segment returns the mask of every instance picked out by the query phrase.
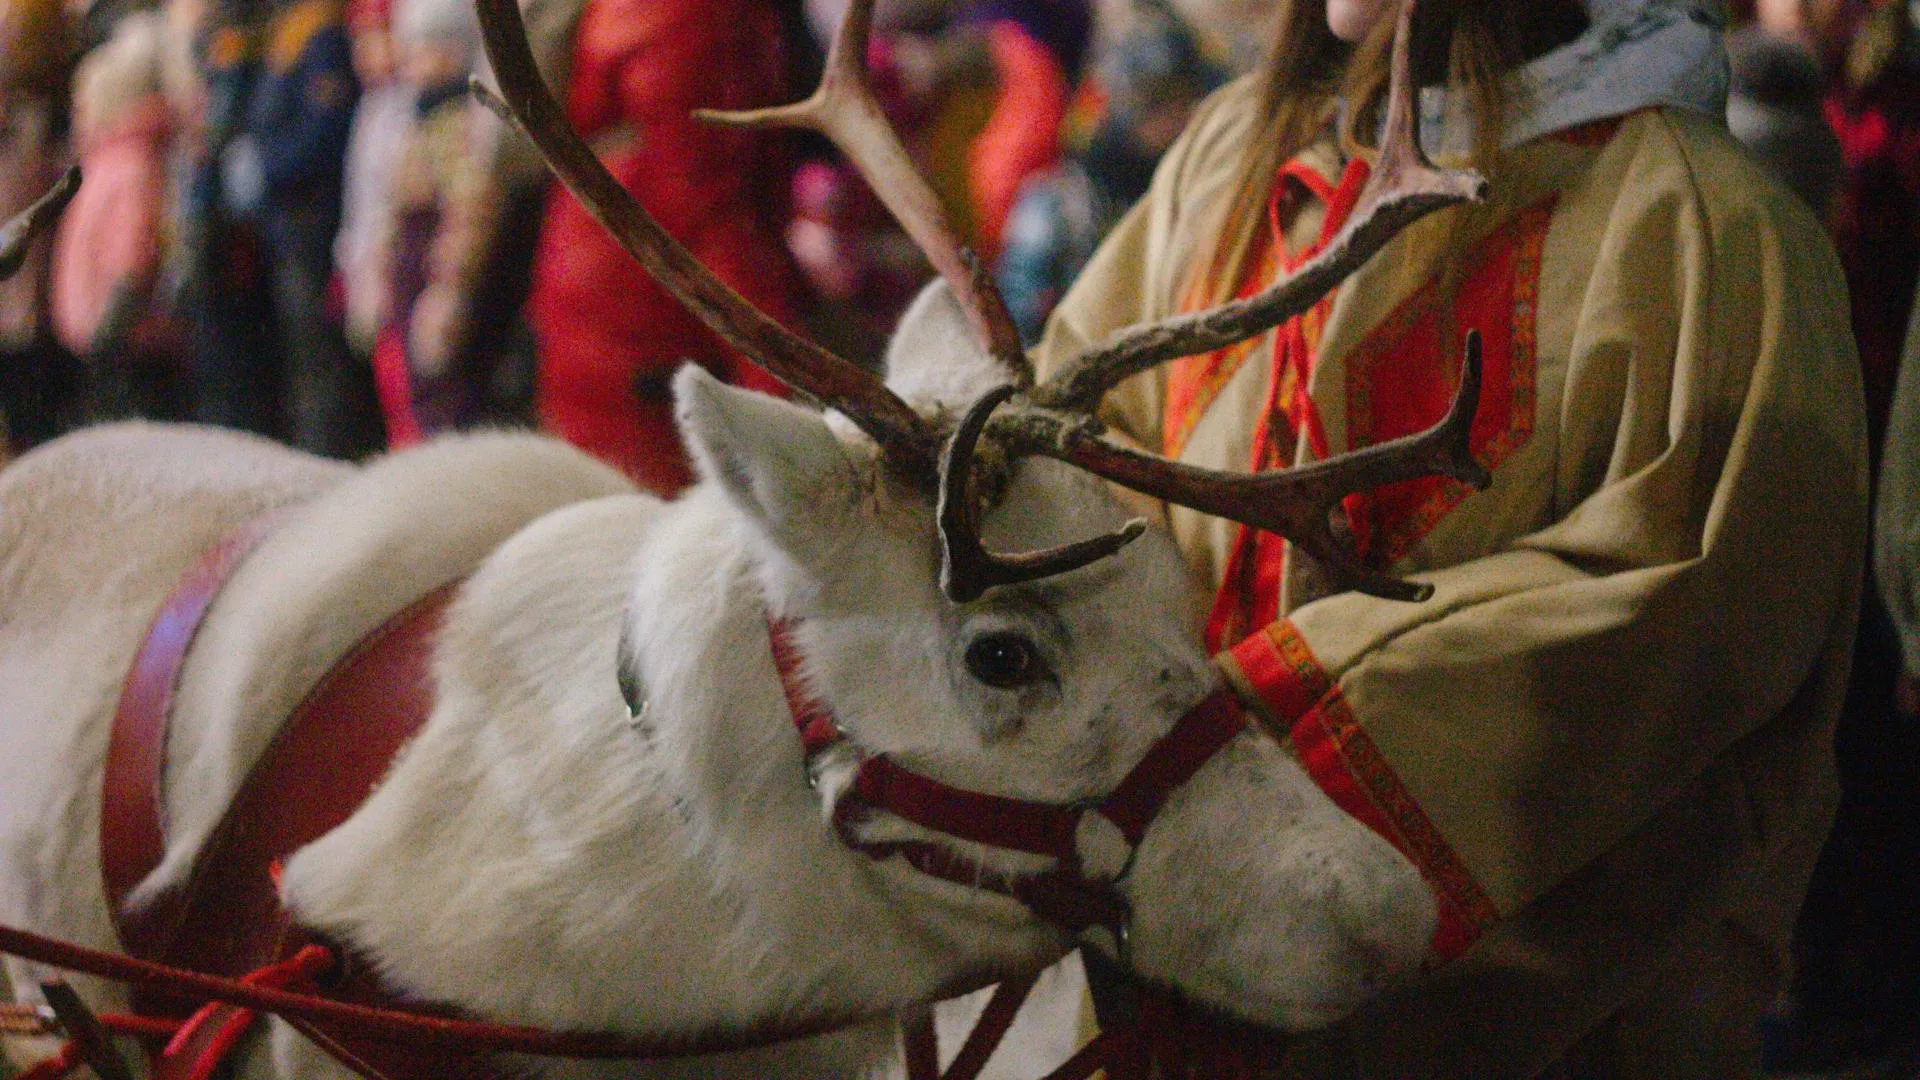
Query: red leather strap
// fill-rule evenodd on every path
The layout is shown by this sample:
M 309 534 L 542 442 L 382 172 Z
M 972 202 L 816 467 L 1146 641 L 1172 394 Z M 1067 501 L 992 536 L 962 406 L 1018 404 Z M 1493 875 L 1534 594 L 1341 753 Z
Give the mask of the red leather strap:
M 356 810 L 386 774 L 399 750 L 423 725 L 431 709 L 430 648 L 456 586 L 447 584 L 420 599 L 369 635 L 322 679 L 290 716 L 250 774 L 200 854 L 191 876 L 160 905 L 166 920 L 156 935 L 167 963 L 197 971 L 234 976 L 272 964 L 309 942 L 280 905 L 270 866 L 338 825 Z M 384 1039 L 310 1020 L 295 1020 L 293 1024 L 343 1063 L 371 1080 L 441 1077 L 492 1077 L 486 1054 Z M 153 1080 L 196 1080 L 196 1067 L 224 1025 L 244 1021 L 236 1010 L 227 1010 L 202 1038 L 154 1061 Z M 365 1003 L 394 1004 L 394 997 L 373 985 L 369 977 L 338 989 L 339 997 Z M 146 1007 L 177 1013 L 189 1002 L 141 999 Z
M 139 913 L 124 912 L 125 898 L 159 865 L 165 853 L 163 788 L 167 723 L 180 667 L 210 603 L 230 574 L 288 512 L 283 508 L 258 515 L 227 535 L 193 564 L 154 617 L 125 682 L 113 722 L 105 762 L 101 833 L 101 864 L 109 908 L 124 946 L 138 955 L 154 955 L 150 929 Z
M 328 997 L 300 990 L 281 990 L 100 951 L 0 924 L 0 953 L 139 987 L 166 987 L 178 995 L 272 1013 L 296 1024 L 310 1023 L 320 1028 L 350 1030 L 369 1040 L 403 1042 L 422 1050 L 443 1051 L 450 1047 L 480 1049 L 498 1053 L 603 1060 L 641 1060 L 758 1049 L 789 1040 L 816 1036 L 885 1018 L 876 1014 L 851 1014 L 747 1032 L 716 1031 L 695 1035 L 645 1037 L 608 1032 L 569 1032 L 467 1019 L 420 1007 L 394 1007 L 390 992 L 378 1006 L 359 1003 L 352 988 L 363 981 L 349 972 L 323 981 Z M 988 984 L 984 977 L 974 972 L 938 989 L 939 998 L 963 995 Z M 127 1025 L 129 1033 L 148 1034 L 147 1030 Z
M 1023 852 L 1065 859 L 1075 858 L 1075 833 L 1081 810 L 957 789 L 909 770 L 880 755 L 861 762 L 852 789 L 861 799 L 918 825 L 962 839 Z
M 801 656 L 782 624 L 769 624 L 775 628 L 769 637 L 772 654 L 791 717 L 801 737 L 805 754 L 810 759 L 839 740 L 840 736 L 832 716 L 814 695 L 807 690 L 800 670 Z
M 905 1067 L 908 1080 L 975 1080 L 1008 1032 L 1019 1010 L 1030 994 L 1038 976 L 1018 976 L 1003 981 L 996 987 L 971 1031 L 946 1070 L 939 1069 L 939 1042 L 931 1008 L 923 1006 L 905 1011 L 901 1018 Z
M 877 861 L 897 857 L 922 874 L 969 888 L 994 892 L 1019 901 L 1045 921 L 1073 935 L 1093 926 L 1121 929 L 1131 917 L 1127 905 L 1109 882 L 1092 881 L 1070 871 L 1056 870 L 1036 874 L 1010 875 L 993 871 L 947 847 L 929 841 L 866 841 L 836 820 L 837 834 L 846 846 Z
M 257 762 L 199 854 L 187 881 L 137 911 L 124 910 L 125 896 L 152 872 L 164 854 L 164 759 L 171 702 L 184 658 L 206 613 L 227 578 L 284 516 L 270 511 L 237 528 L 196 561 L 157 614 L 124 687 L 110 742 L 103 794 L 102 867 L 124 944 L 136 956 L 203 973 L 238 977 L 280 961 L 306 942 L 280 904 L 270 866 L 345 821 L 384 777 L 400 748 L 422 727 L 431 709 L 430 646 L 456 585 L 442 585 L 365 637 L 308 692 Z M 417 1049 L 395 1056 L 386 1044 L 364 1047 L 319 1025 L 301 1025 L 351 1067 L 382 1080 L 451 1075 L 455 1062 L 441 1047 L 428 1056 Z M 211 1014 L 175 1050 L 154 1060 L 154 1080 L 181 1080 L 202 1071 L 210 1048 L 234 1041 L 222 1035 L 245 1021 L 240 1011 Z M 198 1001 L 148 990 L 135 994 L 139 1009 L 149 1015 L 184 1017 Z
M 1135 849 L 1168 797 L 1246 727 L 1245 713 L 1230 690 L 1222 686 L 1193 708 L 1148 750 L 1110 795 L 1095 806 L 1060 806 L 957 789 L 879 756 L 863 758 L 850 788 L 834 809 L 834 828 L 845 845 L 876 859 L 898 857 L 926 875 L 1015 897 L 1043 918 L 1074 934 L 1098 924 L 1124 937 L 1127 907 L 1110 882 L 1084 874 L 1079 851 L 1079 826 L 1090 812 L 1109 819 Z M 1059 865 L 1044 873 L 1011 876 L 994 872 L 941 844 L 927 841 L 871 841 L 860 838 L 858 826 L 872 809 L 883 810 L 922 827 L 963 840 L 1055 858 Z M 809 758 L 842 739 L 829 708 L 806 688 L 800 674 L 801 659 L 785 623 L 769 620 L 769 645 L 792 717 Z
M 975 1080 L 1011 1027 L 1020 1009 L 1029 996 L 1037 980 L 1037 976 L 1009 978 L 998 986 L 941 1080 Z
M 289 921 L 279 905 L 270 866 L 345 821 L 386 774 L 399 749 L 422 727 L 433 703 L 429 667 L 432 640 L 455 586 L 448 584 L 428 594 L 378 628 L 327 673 L 289 717 L 249 775 L 202 850 L 188 879 L 164 898 L 165 921 L 155 935 L 163 950 L 155 959 L 199 971 L 239 976 L 283 958 L 291 942 Z
M 1177 724 L 1148 751 L 1097 810 L 1119 827 L 1130 843 L 1138 847 L 1148 827 L 1173 792 L 1188 781 L 1211 757 L 1246 729 L 1246 715 L 1231 690 L 1223 686 L 1186 713 Z
M 289 1023 L 337 1060 L 369 1080 L 499 1080 L 510 1073 L 504 1072 L 495 1053 L 480 1040 L 430 1047 L 414 1039 L 378 1035 L 360 1027 L 307 1018 L 289 1018 Z M 415 1013 L 464 1020 L 452 1009 L 419 1003 L 408 1003 L 394 995 L 368 963 L 349 956 L 345 967 L 326 987 L 331 998 L 378 1008 L 402 1006 Z
M 931 1007 L 923 1005 L 906 1010 L 901 1016 L 902 1046 L 907 1080 L 941 1080 L 938 1058 L 938 1038 Z

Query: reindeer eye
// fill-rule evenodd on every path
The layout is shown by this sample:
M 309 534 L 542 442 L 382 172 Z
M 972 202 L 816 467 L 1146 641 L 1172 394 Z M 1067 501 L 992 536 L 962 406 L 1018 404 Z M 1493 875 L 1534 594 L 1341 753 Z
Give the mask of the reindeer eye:
M 970 644 L 964 657 L 969 671 L 975 678 L 990 686 L 1003 689 L 1009 689 L 1036 682 L 1045 675 L 1045 668 L 1033 643 L 1018 634 L 1002 632 L 982 635 Z

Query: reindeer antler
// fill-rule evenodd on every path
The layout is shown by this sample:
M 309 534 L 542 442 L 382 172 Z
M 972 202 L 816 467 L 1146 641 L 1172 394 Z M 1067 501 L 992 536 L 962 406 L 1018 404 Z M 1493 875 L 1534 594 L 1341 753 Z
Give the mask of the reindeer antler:
M 1054 457 L 1148 495 L 1283 535 L 1319 560 L 1349 586 L 1390 599 L 1422 599 L 1431 591 L 1367 569 L 1333 536 L 1328 515 L 1347 494 L 1436 472 L 1482 488 L 1490 479 L 1469 452 L 1467 434 L 1479 399 L 1480 351 L 1477 333 L 1468 336 L 1460 388 L 1445 420 L 1425 433 L 1297 468 L 1249 475 L 1200 469 L 1103 439 L 1093 413 L 1106 393 L 1119 382 L 1173 359 L 1219 348 L 1264 332 L 1307 310 L 1414 221 L 1440 208 L 1485 198 L 1486 181 L 1473 172 L 1438 170 L 1427 160 L 1418 142 L 1410 59 L 1412 16 L 1417 0 L 1402 0 L 1393 45 L 1388 106 L 1377 162 L 1349 220 L 1320 254 L 1254 297 L 1125 331 L 1067 363 L 1058 375 L 1027 393 L 1027 404 L 986 425 L 986 435 L 1011 452 Z M 975 596 L 989 585 L 1025 580 L 1071 568 L 1068 551 L 1111 553 L 1136 534 L 1131 523 L 1122 532 L 1039 555 L 1004 556 L 986 552 L 975 535 L 944 535 L 944 583 L 954 599 Z M 972 516 L 956 514 L 941 517 L 947 531 L 973 528 Z M 946 469 L 956 468 L 950 449 Z
M 23 265 L 33 240 L 50 228 L 78 190 L 81 179 L 80 169 L 75 166 L 70 168 L 43 196 L 0 228 L 0 280 L 11 278 Z
M 943 558 L 941 587 L 949 598 L 962 603 L 979 597 L 988 587 L 1047 577 L 1108 557 L 1146 531 L 1146 520 L 1135 518 L 1114 533 L 1039 552 L 1000 557 L 986 551 L 979 540 L 979 501 L 972 482 L 975 449 L 995 410 L 1015 395 L 1016 387 L 1006 384 L 984 394 L 965 414 L 950 437 L 943 455 L 938 510 Z
M 1111 555 L 1142 532 L 1138 520 L 1111 534 L 1040 552 L 1006 555 L 989 552 L 980 542 L 974 459 L 981 439 L 990 439 L 1007 455 L 1050 456 L 1146 494 L 1286 536 L 1360 589 L 1386 597 L 1417 599 L 1427 590 L 1368 570 L 1334 537 L 1328 516 L 1347 494 L 1438 472 L 1483 487 L 1488 475 L 1468 452 L 1468 431 L 1478 402 L 1480 359 L 1478 335 L 1468 336 L 1461 386 L 1446 419 L 1426 433 L 1290 470 L 1244 475 L 1194 468 L 1105 439 L 1093 411 L 1111 386 L 1165 361 L 1217 348 L 1275 327 L 1317 302 L 1414 220 L 1439 208 L 1484 197 L 1485 181 L 1473 173 L 1435 170 L 1417 145 L 1408 54 L 1414 0 L 1402 0 L 1393 52 L 1391 89 L 1381 151 L 1351 220 L 1319 256 L 1253 298 L 1129 331 L 1067 364 L 1060 375 L 1037 388 L 1002 299 L 983 266 L 963 245 L 886 121 L 868 85 L 865 63 L 874 0 L 851 0 L 817 93 L 799 104 L 745 113 L 702 113 L 708 120 L 740 126 L 790 125 L 820 130 L 841 147 L 949 283 L 983 344 L 1007 371 L 1010 381 L 969 408 L 940 455 L 931 426 L 867 371 L 787 332 L 702 267 L 614 180 L 566 120 L 534 65 L 516 0 L 477 0 L 483 38 L 506 100 L 475 90 L 536 143 L 558 176 L 628 252 L 705 323 L 797 390 L 841 411 L 875 439 L 895 467 L 928 484 L 938 475 L 943 590 L 956 601 L 972 600 L 990 587 L 1051 576 Z
M 725 284 L 671 236 L 608 171 L 570 123 L 540 75 L 529 47 L 525 25 L 515 0 L 478 0 L 477 9 L 486 50 L 504 98 L 495 106 L 536 144 L 562 182 L 629 254 L 706 325 L 789 386 L 843 413 L 880 445 L 890 466 L 931 487 L 937 474 L 938 439 L 929 425 L 870 372 L 788 331 Z M 481 86 L 483 101 L 492 96 Z
M 953 291 L 983 347 L 1007 370 L 1014 383 L 1023 390 L 1033 383 L 1033 370 L 1006 305 L 984 264 L 960 240 L 937 197 L 916 169 L 872 91 L 867 59 L 875 0 L 850 0 L 831 46 L 818 89 L 807 100 L 786 106 L 742 112 L 698 110 L 695 115 L 711 122 L 750 128 L 777 126 L 805 128 L 826 135 L 849 159 Z
M 1073 418 L 1030 406 L 992 424 L 989 433 L 1013 452 L 1055 457 L 1129 488 L 1181 505 L 1282 535 L 1323 563 L 1345 585 L 1383 598 L 1420 601 L 1431 594 L 1431 586 L 1412 584 L 1365 568 L 1332 533 L 1330 515 L 1347 495 L 1437 472 L 1479 489 L 1490 483 L 1488 473 L 1471 455 L 1467 440 L 1478 401 L 1482 366 L 1478 331 L 1467 334 L 1461 382 L 1446 418 L 1425 432 L 1294 468 L 1249 474 L 1225 473 L 1188 465 L 1128 447 L 1096 434 L 1097 423 L 1087 418 Z M 986 576 L 990 585 L 1014 582 L 1031 557 L 986 555 L 972 562 L 991 564 Z M 1104 539 L 1125 543 L 1130 526 Z M 950 548 L 962 548 L 968 540 L 948 540 Z M 1049 565 L 1053 574 L 1072 567 Z

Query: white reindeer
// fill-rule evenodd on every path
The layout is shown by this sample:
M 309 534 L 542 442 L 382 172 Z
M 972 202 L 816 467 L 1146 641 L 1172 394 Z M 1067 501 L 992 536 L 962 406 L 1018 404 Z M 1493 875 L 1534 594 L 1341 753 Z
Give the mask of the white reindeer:
M 103 744 L 120 682 L 149 615 L 194 556 L 266 506 L 301 504 L 223 589 L 179 684 L 167 768 L 168 855 L 134 902 L 176 887 L 282 715 L 330 661 L 425 584 L 467 577 L 436 644 L 436 702 L 425 728 L 358 813 L 286 863 L 282 897 L 299 921 L 371 958 L 394 990 L 481 1016 L 557 1029 L 666 1034 L 737 1030 L 905 1008 L 989 971 L 1032 971 L 1063 955 L 1071 936 L 1002 892 L 946 880 L 848 846 L 829 824 L 862 759 L 880 754 L 958 788 L 1062 806 L 1103 797 L 1219 680 L 1196 634 L 1198 604 L 1184 564 L 1163 534 L 1136 535 L 1097 473 L 1198 505 L 1193 477 L 1152 480 L 1080 418 L 1049 408 L 1170 354 L 1158 337 L 993 410 L 1022 379 L 983 307 L 964 259 L 949 247 L 950 281 L 917 302 L 889 349 L 887 386 L 830 366 L 736 310 L 712 314 L 723 333 L 755 340 L 768 366 L 845 414 L 826 414 L 724 386 L 692 367 L 676 380 L 680 423 L 702 481 L 671 504 L 643 495 L 556 443 L 510 435 L 447 440 L 354 471 L 232 434 L 128 425 L 85 432 L 28 455 L 0 475 L 0 922 L 113 947 L 96 854 Z M 1233 1016 L 1284 1030 L 1330 1023 L 1421 960 L 1436 917 L 1427 887 L 1407 860 L 1324 798 L 1277 742 L 1250 729 L 1233 738 L 1167 800 L 1130 859 L 1105 859 L 1129 911 L 1132 969 Z M 525 1066 L 540 1076 L 855 1076 L 891 1057 L 892 1029 L 878 1022 L 767 1049 L 645 1065 L 540 1059 Z M 1320 486 L 1275 508 L 1229 486 L 1204 497 L 1325 551 L 1325 509 L 1345 491 L 1442 466 L 1465 476 L 1459 414 L 1435 437 L 1307 478 Z M 482 6 L 504 93 L 565 179 L 630 237 L 650 224 L 593 179 L 590 154 L 555 123 L 509 1 Z M 1471 194 L 1459 177 L 1425 171 L 1407 128 L 1404 24 L 1390 125 L 1403 168 L 1371 195 L 1373 237 L 1332 246 L 1350 268 L 1418 209 Z M 968 843 L 881 813 L 853 827 L 858 842 L 923 841 L 1011 879 L 1053 868 L 1051 859 Z M 789 627 L 809 690 L 846 736 L 809 764 L 769 644 L 769 621 Z M 351 1076 L 286 1027 L 241 1057 L 247 1078 Z M 1180 350 L 1255 333 L 1242 323 L 1181 330 Z M 857 2 L 835 64 L 845 86 L 868 4 Z M 964 412 L 932 500 L 935 428 Z M 994 491 L 981 518 L 972 459 L 984 430 Z M 1326 278 L 1261 297 L 1268 326 Z M 683 265 L 665 276 L 700 307 L 705 283 Z M 1030 550 L 1088 535 L 1102 538 L 1022 558 L 989 555 L 992 546 Z M 114 987 L 81 984 L 101 1008 L 123 1000 Z M 665 241 L 643 240 L 644 258 L 673 260 Z

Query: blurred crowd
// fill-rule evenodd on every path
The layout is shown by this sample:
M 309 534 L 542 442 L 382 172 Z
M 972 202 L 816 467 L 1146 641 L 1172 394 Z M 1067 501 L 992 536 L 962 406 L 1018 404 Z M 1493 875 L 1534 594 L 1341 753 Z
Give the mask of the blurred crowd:
M 56 233 L 0 294 L 0 408 L 15 452 L 80 423 L 135 416 L 220 423 L 345 459 L 475 425 L 538 425 L 621 467 L 646 486 L 669 493 L 690 480 L 672 424 L 669 377 L 685 361 L 776 394 L 779 385 L 725 348 L 641 272 L 549 176 L 535 151 L 468 95 L 469 78 L 485 72 L 470 0 L 0 0 L 0 217 L 21 209 L 73 161 L 87 179 Z M 888 328 L 932 271 L 855 173 L 823 141 L 718 128 L 692 119 L 694 108 L 749 108 L 797 99 L 810 89 L 844 0 L 522 0 L 536 57 L 573 122 L 621 182 L 703 261 L 758 306 L 842 353 L 876 363 Z M 869 60 L 885 109 L 968 240 L 994 267 L 1021 333 L 1031 339 L 1106 232 L 1145 190 L 1156 163 L 1203 96 L 1256 63 L 1270 34 L 1263 0 L 882 0 Z M 1847 273 L 1876 450 L 1889 426 L 1920 277 L 1920 0 L 1740 0 L 1729 14 L 1730 129 L 1829 223 Z M 1781 1061 L 1832 1062 L 1911 1038 L 1920 990 L 1920 841 L 1917 656 L 1901 657 L 1899 612 L 1871 603 L 1841 748 L 1852 772 L 1843 822 L 1809 903 L 1803 969 L 1774 1041 Z
M 0 303 L 0 405 L 16 450 L 81 422 L 136 416 L 230 425 L 344 459 L 482 423 L 540 425 L 669 493 L 690 479 L 672 426 L 668 378 L 689 359 L 736 382 L 779 393 L 777 384 L 730 352 L 653 284 L 548 175 L 532 147 L 469 97 L 468 79 L 485 72 L 471 0 L 5 0 L 0 3 L 0 99 L 5 111 L 0 214 L 20 208 L 71 160 L 87 179 L 56 235 Z M 709 267 L 765 310 L 852 356 L 877 360 L 887 329 L 931 271 L 862 181 L 823 141 L 721 129 L 693 119 L 694 108 L 750 108 L 797 98 L 810 88 L 843 5 L 830 0 L 525 0 L 532 47 L 571 120 L 624 184 Z M 1257 14 L 1216 4 L 1191 21 L 1162 0 L 897 0 L 881 4 L 870 59 L 884 105 L 973 247 L 996 266 L 1022 330 L 1030 336 L 1109 226 L 1145 188 L 1155 162 L 1200 99 L 1258 54 Z
M 700 328 L 605 238 L 523 140 L 468 97 L 468 79 L 485 68 L 469 0 L 0 0 L 0 214 L 22 207 L 72 160 L 88 179 L 58 234 L 0 299 L 0 405 L 15 449 L 84 421 L 129 416 L 200 420 L 249 430 L 343 458 L 474 424 L 540 424 L 668 492 L 686 481 L 667 402 L 667 376 L 686 359 L 768 391 L 777 387 Z M 869 58 L 886 110 L 974 249 L 992 261 L 1021 331 L 1030 338 L 1112 223 L 1132 204 L 1199 99 L 1257 62 L 1265 35 L 1262 0 L 884 0 Z M 728 282 L 780 318 L 852 356 L 877 357 L 889 326 L 931 271 L 856 175 L 822 141 L 716 129 L 690 117 L 696 107 L 752 107 L 792 99 L 808 90 L 845 0 L 524 0 L 536 56 L 576 125 L 641 201 Z M 1727 41 L 1735 75 L 1729 126 L 1830 221 L 1848 267 L 1877 434 L 1882 430 L 1920 266 L 1920 102 L 1911 5 L 1894 0 L 1742 0 Z
M 1860 1076 L 1920 1075 L 1920 929 L 1910 915 L 1920 908 L 1920 638 L 1920 573 L 1920 369 L 1920 206 L 1920 4 L 1842 0 L 1745 0 L 1727 40 L 1733 82 L 1728 117 L 1730 130 L 1826 220 L 1845 270 L 1867 399 L 1870 446 L 1880 475 L 1872 570 L 1881 588 L 1866 590 L 1850 688 L 1837 735 L 1844 791 L 1839 821 L 1817 869 L 1799 927 L 1793 995 L 1775 1014 L 1770 1050 L 1778 1069 L 1871 1065 Z

